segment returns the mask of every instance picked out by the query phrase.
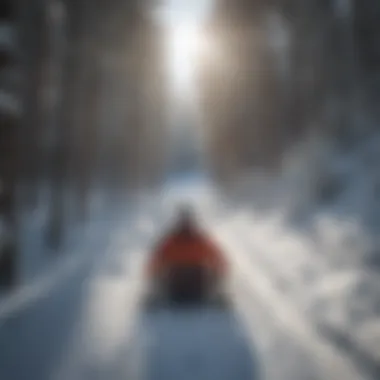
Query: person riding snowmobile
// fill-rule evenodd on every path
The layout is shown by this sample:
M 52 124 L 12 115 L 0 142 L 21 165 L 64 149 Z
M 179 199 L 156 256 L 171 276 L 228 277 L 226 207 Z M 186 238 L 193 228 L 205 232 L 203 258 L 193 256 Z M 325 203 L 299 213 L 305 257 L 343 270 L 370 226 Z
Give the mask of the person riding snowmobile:
M 155 280 L 158 287 L 164 288 L 163 292 L 170 298 L 178 300 L 183 299 L 199 299 L 207 297 L 207 295 L 218 292 L 218 288 L 227 276 L 228 268 L 227 262 L 222 251 L 205 232 L 203 232 L 197 224 L 194 216 L 188 208 L 180 209 L 179 217 L 175 226 L 158 244 L 155 248 L 152 256 L 147 268 L 147 273 L 148 277 Z

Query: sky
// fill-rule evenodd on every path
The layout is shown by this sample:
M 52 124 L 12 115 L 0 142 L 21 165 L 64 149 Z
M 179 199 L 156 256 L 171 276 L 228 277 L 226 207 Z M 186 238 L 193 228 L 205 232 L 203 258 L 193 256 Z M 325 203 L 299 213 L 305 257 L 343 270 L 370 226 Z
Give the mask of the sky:
M 175 25 L 182 22 L 196 22 L 206 16 L 210 10 L 213 2 L 212 0 L 167 0 L 164 5 L 162 11 L 162 15 L 164 20 L 169 23 L 173 23 Z

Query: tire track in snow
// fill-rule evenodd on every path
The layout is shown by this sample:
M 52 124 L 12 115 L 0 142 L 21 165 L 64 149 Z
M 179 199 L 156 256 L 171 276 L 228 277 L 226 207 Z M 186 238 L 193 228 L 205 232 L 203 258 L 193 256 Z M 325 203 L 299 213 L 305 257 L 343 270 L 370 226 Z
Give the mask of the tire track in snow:
M 318 380 L 322 378 L 318 364 L 309 352 L 306 352 L 296 339 L 278 323 L 271 310 L 266 308 L 259 296 L 253 293 L 252 289 L 247 288 L 245 280 L 242 276 L 237 275 L 233 293 L 235 301 L 235 306 L 243 321 L 247 328 L 250 340 L 260 353 L 261 365 L 262 370 L 260 379 L 281 380 L 302 380 L 306 379 L 311 380 Z

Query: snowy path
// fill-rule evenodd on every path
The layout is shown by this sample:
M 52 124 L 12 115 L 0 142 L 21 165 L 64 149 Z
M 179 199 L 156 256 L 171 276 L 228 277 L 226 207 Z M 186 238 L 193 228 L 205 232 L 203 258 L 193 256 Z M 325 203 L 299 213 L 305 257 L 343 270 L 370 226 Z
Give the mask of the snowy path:
M 339 379 L 343 378 L 355 380 L 364 378 L 351 362 L 329 344 L 320 338 L 304 315 L 294 308 L 294 305 L 286 300 L 271 281 L 271 273 L 264 271 L 259 261 L 252 260 L 255 256 L 253 251 L 257 247 L 244 244 L 244 231 L 236 226 L 228 219 L 227 223 L 215 228 L 215 235 L 231 254 L 230 261 L 238 274 L 238 284 L 234 295 L 247 324 L 252 335 L 252 339 L 256 339 L 256 344 L 261 347 L 266 347 L 262 354 L 262 360 L 265 367 L 265 372 L 270 379 Z
M 235 264 L 240 277 L 245 278 L 245 286 L 252 296 L 251 304 L 259 302 L 270 311 L 270 315 L 275 316 L 275 321 L 283 326 L 305 351 L 311 353 L 314 363 L 318 364 L 320 374 L 315 378 L 377 379 L 380 375 L 379 349 L 376 340 L 380 333 L 378 319 L 376 324 L 376 315 L 366 311 L 367 318 L 371 316 L 368 325 L 368 331 L 372 331 L 372 340 L 357 334 L 349 324 L 349 309 L 345 309 L 346 295 L 350 288 L 343 288 L 339 268 L 334 268 L 306 237 L 291 231 L 284 231 L 272 221 L 268 227 L 268 222 L 257 215 L 238 212 L 234 212 L 214 231 L 226 247 L 231 247 L 227 251 L 231 253 L 231 262 Z M 326 290 L 335 302 L 321 304 L 313 291 L 318 290 L 317 284 L 327 282 Z M 352 308 L 361 301 L 356 297 L 351 297 Z M 376 308 L 376 297 L 372 301 L 370 308 Z M 330 317 L 335 315 L 339 316 L 335 320 Z
M 229 253 L 234 272 L 231 282 L 231 292 L 236 307 L 228 313 L 205 310 L 201 312 L 163 312 L 158 315 L 142 315 L 138 307 L 138 301 L 141 294 L 141 268 L 152 239 L 166 225 L 158 207 L 153 213 L 148 211 L 126 224 L 121 223 L 110 231 L 104 225 L 86 249 L 92 253 L 76 265 L 76 270 L 31 302 L 23 302 L 22 298 L 5 313 L 0 315 L 0 379 L 24 380 L 120 380 L 162 380 L 219 379 L 254 380 L 263 378 L 273 380 L 332 380 L 345 379 L 349 380 L 372 379 L 364 376 L 354 363 L 340 351 L 327 342 L 313 329 L 305 315 L 286 299 L 272 282 L 267 268 L 263 266 L 258 253 L 253 254 L 254 247 L 244 221 L 238 221 L 228 212 L 213 213 L 212 208 L 201 204 L 200 209 L 203 213 L 208 227 Z

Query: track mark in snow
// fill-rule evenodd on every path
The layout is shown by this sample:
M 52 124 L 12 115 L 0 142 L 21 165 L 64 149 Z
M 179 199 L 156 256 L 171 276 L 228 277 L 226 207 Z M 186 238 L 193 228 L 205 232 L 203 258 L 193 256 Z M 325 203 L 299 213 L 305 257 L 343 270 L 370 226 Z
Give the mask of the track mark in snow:
M 144 379 L 149 380 L 175 380 L 179 379 L 220 380 L 228 379 L 247 380 L 258 380 L 258 362 L 257 353 L 252 351 L 238 316 L 233 312 L 225 312 L 203 309 L 191 311 L 177 312 L 165 311 L 153 316 L 143 316 L 142 321 L 142 329 L 146 335 Z
M 258 246 L 260 228 L 252 222 L 254 221 L 250 218 L 239 218 L 234 225 L 235 234 L 239 236 L 239 242 L 245 246 L 245 250 L 250 252 L 244 256 L 246 259 L 251 261 L 251 265 L 261 268 L 263 273 L 269 276 L 275 287 L 281 286 L 283 288 L 277 292 L 281 294 L 289 300 L 295 308 L 302 308 L 299 303 L 306 300 L 295 298 L 303 293 L 303 297 L 307 296 L 307 292 L 302 288 L 303 284 L 303 279 L 296 276 L 300 274 L 298 268 L 295 268 L 295 277 L 289 270 L 290 265 L 283 256 L 276 259 L 276 253 L 282 254 L 289 251 L 290 256 L 286 259 L 291 262 L 302 262 L 309 268 L 315 269 L 319 277 L 330 274 L 331 270 L 328 266 L 326 261 L 317 254 L 310 255 L 305 252 L 305 248 L 297 250 L 297 242 L 288 242 L 289 249 L 283 246 L 280 252 L 272 251 L 271 247 L 277 248 L 282 241 L 274 243 L 271 239 L 266 249 L 263 239 Z M 332 346 L 344 357 L 350 360 L 354 366 L 369 378 L 377 379 L 380 372 L 380 365 L 377 359 L 375 358 L 376 354 L 370 352 L 353 339 L 348 331 L 344 331 L 336 326 L 332 327 L 319 321 L 313 321 L 310 325 L 314 332 L 320 334 L 321 338 Z M 291 284 L 293 286 L 292 293 L 286 292 Z M 311 316 L 307 317 L 305 312 L 305 320 Z M 260 223 L 259 219 L 256 224 Z
M 253 295 L 260 298 L 263 305 L 271 310 L 271 314 L 282 324 L 284 329 L 290 331 L 302 344 L 306 349 L 310 351 L 321 368 L 326 374 L 323 378 L 334 379 L 350 379 L 354 380 L 365 379 L 361 373 L 338 351 L 331 345 L 324 342 L 321 338 L 305 320 L 302 316 L 287 303 L 274 287 L 270 280 L 260 269 L 260 264 L 254 265 L 246 256 L 250 254 L 243 249 L 238 234 L 239 230 L 234 233 L 234 228 L 227 223 L 214 230 L 218 239 L 227 249 L 230 254 L 230 259 L 246 283 L 246 287 L 252 291 Z

